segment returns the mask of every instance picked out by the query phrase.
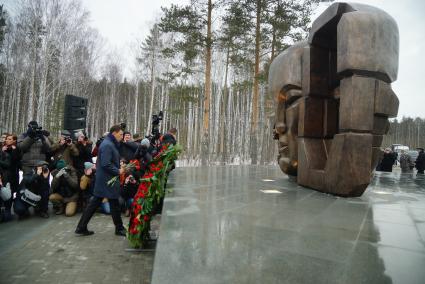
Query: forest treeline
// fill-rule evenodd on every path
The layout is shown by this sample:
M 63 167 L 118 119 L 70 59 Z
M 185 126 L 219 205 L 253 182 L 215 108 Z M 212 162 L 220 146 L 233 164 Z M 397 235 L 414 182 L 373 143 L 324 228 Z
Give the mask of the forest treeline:
M 35 119 L 56 136 L 62 128 L 64 96 L 70 94 L 88 98 L 87 133 L 94 139 L 100 136 L 114 123 L 125 122 L 132 133 L 149 134 L 152 115 L 163 109 L 165 115 L 161 127 L 162 131 L 175 126 L 178 130 L 178 139 L 185 149 L 183 158 L 188 163 L 266 163 L 275 162 L 278 147 L 272 137 L 275 101 L 267 92 L 268 67 L 275 56 L 295 42 L 306 38 L 312 14 L 319 0 L 192 0 L 189 5 L 173 5 L 162 8 L 160 17 L 152 24 L 149 35 L 134 45 L 136 67 L 130 76 L 124 77 L 120 54 L 104 50 L 105 41 L 98 32 L 89 25 L 90 15 L 79 0 L 18 0 L 13 7 L 13 11 L 0 10 L 0 74 L 1 132 L 23 132 L 29 120 Z M 403 131 L 410 124 L 403 121 L 392 124 L 390 135 L 385 138 L 384 143 L 389 144 L 393 141 L 423 144 L 423 140 L 415 142 L 415 130 L 425 129 L 422 119 L 419 127 L 409 126 L 410 131 Z
M 418 147 L 425 148 L 425 118 L 416 118 L 404 117 L 400 120 L 395 119 L 390 121 L 390 128 L 388 133 L 384 137 L 382 146 L 385 147 L 389 146 L 392 144 L 400 144 L 408 146 L 412 150 Z
M 276 144 L 271 138 L 274 101 L 267 94 L 267 71 L 271 60 L 289 45 L 306 37 L 311 14 L 318 1 L 258 0 L 204 0 L 190 1 L 190 5 L 174 5 L 162 8 L 161 17 L 152 25 L 150 34 L 136 46 L 138 67 L 130 78 L 123 78 L 123 67 L 113 53 L 102 57 L 103 38 L 89 24 L 90 15 L 78 0 L 18 0 L 12 14 L 2 9 L 2 14 L 1 85 L 0 91 L 2 131 L 23 132 L 29 120 L 36 119 L 45 128 L 56 134 L 62 129 L 64 95 L 71 94 L 88 98 L 88 135 L 98 138 L 111 124 L 124 121 L 132 132 L 148 133 L 151 115 L 163 109 L 165 113 L 162 130 L 175 126 L 179 131 L 178 139 L 185 149 L 185 157 L 190 160 L 213 161 L 266 163 L 275 159 Z

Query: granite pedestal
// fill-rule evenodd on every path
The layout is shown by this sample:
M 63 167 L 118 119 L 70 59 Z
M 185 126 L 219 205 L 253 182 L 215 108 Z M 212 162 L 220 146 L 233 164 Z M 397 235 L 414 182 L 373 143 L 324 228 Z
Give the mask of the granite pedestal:
M 373 180 L 363 196 L 354 198 L 341 198 L 303 188 L 282 173 L 274 166 L 228 166 L 216 167 L 177 168 L 170 177 L 169 186 L 173 190 L 166 197 L 162 214 L 160 231 L 153 268 L 152 283 L 356 283 L 424 283 L 425 273 L 425 177 L 421 175 L 393 173 L 376 173 Z

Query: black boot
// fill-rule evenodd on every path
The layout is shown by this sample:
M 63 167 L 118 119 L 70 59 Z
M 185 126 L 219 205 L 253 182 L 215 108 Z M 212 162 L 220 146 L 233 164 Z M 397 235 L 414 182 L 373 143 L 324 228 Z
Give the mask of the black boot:
M 100 204 L 102 200 L 102 199 L 97 197 L 93 197 L 90 201 L 87 207 L 84 211 L 82 215 L 75 231 L 76 234 L 83 235 L 85 236 L 94 234 L 94 232 L 87 229 L 87 226 L 92 217 Z
M 126 236 L 127 232 L 125 228 L 123 227 L 115 230 L 115 235 L 122 236 Z
M 88 236 L 94 234 L 94 231 L 91 231 L 87 229 L 88 228 L 82 229 L 77 227 L 77 229 L 75 231 L 76 234 L 84 236 Z

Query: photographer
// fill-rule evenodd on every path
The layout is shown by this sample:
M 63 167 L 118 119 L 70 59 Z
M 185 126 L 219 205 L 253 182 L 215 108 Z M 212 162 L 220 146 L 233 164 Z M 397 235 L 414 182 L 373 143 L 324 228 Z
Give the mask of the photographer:
M 82 207 L 84 211 L 85 209 L 89 203 L 90 200 L 93 196 L 94 185 L 96 172 L 96 166 L 92 163 L 88 162 L 84 162 L 84 175 L 81 177 L 80 182 L 80 189 L 82 193 L 83 203 Z M 111 214 L 111 212 L 109 202 L 107 198 L 104 198 L 100 206 L 100 212 L 104 214 Z
M 139 144 L 131 140 L 131 133 L 127 131 L 124 132 L 123 140 L 120 144 L 120 150 L 119 148 L 120 156 L 120 157 L 127 161 L 129 161 L 133 159 L 139 145 Z M 120 125 L 125 126 L 125 123 Z
M 43 130 L 38 125 L 36 121 L 29 122 L 27 132 L 22 134 L 18 138 L 18 147 L 22 154 L 21 165 L 22 170 L 24 175 L 24 180 L 27 175 L 31 176 L 33 174 L 33 170 L 37 165 L 38 161 L 46 161 L 47 159 L 46 155 L 51 152 L 51 144 L 49 138 L 47 137 L 51 134 L 47 131 Z
M 48 211 L 48 201 L 50 186 L 49 182 L 49 178 L 50 172 L 48 167 L 48 163 L 44 161 L 40 161 L 35 163 L 36 165 L 35 169 L 30 172 L 30 174 L 26 174 L 21 184 L 21 189 L 17 194 L 13 205 L 15 213 L 21 218 L 29 216 L 28 208 L 32 206 L 35 210 L 36 214 L 43 218 L 49 218 Z
M 76 147 L 79 153 L 77 157 L 74 158 L 74 163 L 79 179 L 84 173 L 84 164 L 87 162 L 91 163 L 92 161 L 92 144 L 93 144 L 84 133 L 81 132 L 77 134 L 77 140 Z
M 134 168 L 123 174 L 119 176 L 121 181 L 122 187 L 121 196 L 124 201 L 125 215 L 127 218 L 130 214 L 130 209 L 135 195 L 138 189 L 141 170 L 139 160 L 134 159 L 129 162 L 134 164 Z M 121 161 L 121 167 L 126 167 L 126 162 Z
M 65 206 L 65 215 L 68 217 L 75 215 L 76 211 L 79 192 L 79 188 L 77 172 L 72 166 L 67 166 L 65 160 L 59 160 L 56 164 L 56 169 L 52 173 L 53 179 L 51 185 L 52 193 L 49 197 L 49 200 L 53 203 L 56 210 L 55 214 L 58 215 L 63 214 Z
M 65 160 L 66 164 L 71 166 L 74 167 L 74 159 L 79 156 L 79 152 L 76 146 L 72 141 L 71 136 L 69 132 L 65 130 L 66 131 L 63 131 L 61 136 L 58 142 L 53 145 L 51 150 L 52 152 L 54 161 L 56 162 L 62 159 Z
M 146 170 L 149 163 L 152 159 L 152 155 L 151 153 L 153 149 L 150 143 L 149 139 L 145 138 L 141 141 L 141 143 L 137 150 L 135 155 L 135 159 L 139 161 L 140 167 L 140 177 L 141 175 L 142 177 Z

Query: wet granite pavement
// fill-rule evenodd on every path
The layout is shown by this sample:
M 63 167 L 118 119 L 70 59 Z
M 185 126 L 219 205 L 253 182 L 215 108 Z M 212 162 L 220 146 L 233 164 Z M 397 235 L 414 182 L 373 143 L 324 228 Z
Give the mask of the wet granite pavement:
M 347 283 L 425 283 L 425 178 L 421 175 L 393 173 L 376 173 L 371 184 L 361 198 L 340 198 L 301 187 L 275 167 L 229 166 L 225 167 L 215 167 L 177 168 L 169 182 L 174 190 L 165 199 L 152 279 L 152 283 Z
M 128 244 L 125 238 L 115 236 L 111 217 L 97 213 L 89 225 L 97 234 L 89 237 L 76 237 L 73 232 L 79 217 L 52 216 L 48 220 L 32 217 L 26 220 L 0 224 L 0 283 L 364 283 L 425 283 L 425 177 L 412 174 L 386 173 L 376 173 L 371 184 L 363 196 L 358 198 L 339 198 L 301 187 L 273 166 L 229 166 L 215 167 L 177 168 L 170 177 L 168 188 L 172 190 L 166 198 L 160 226 L 160 235 L 156 252 L 127 252 Z

